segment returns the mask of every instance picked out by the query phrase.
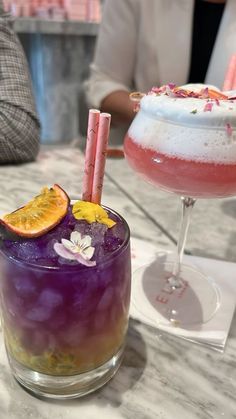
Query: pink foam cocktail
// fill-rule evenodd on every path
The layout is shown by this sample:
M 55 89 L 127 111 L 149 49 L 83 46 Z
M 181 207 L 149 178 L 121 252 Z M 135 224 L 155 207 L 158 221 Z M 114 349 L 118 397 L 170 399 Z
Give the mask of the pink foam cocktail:
M 132 296 L 138 310 L 154 324 L 163 324 L 167 328 L 175 326 L 184 327 L 200 326 L 208 321 L 214 316 L 220 305 L 218 292 L 213 282 L 200 272 L 182 263 L 182 259 L 192 210 L 197 198 L 210 198 L 227 197 L 236 194 L 236 100 L 232 97 L 212 88 L 201 85 L 187 85 L 180 88 L 170 84 L 157 88 L 153 88 L 150 93 L 142 97 L 140 104 L 140 109 L 132 123 L 125 139 L 124 149 L 126 158 L 133 169 L 149 182 L 164 190 L 181 195 L 183 209 L 175 261 L 168 262 L 168 254 L 164 259 L 156 264 L 155 269 L 145 266 L 138 270 L 132 288 Z M 144 301 L 140 298 L 141 294 Z
M 141 100 L 141 107 L 128 132 L 125 142 L 125 154 L 131 166 L 146 179 L 162 189 L 182 195 L 198 198 L 210 198 L 231 196 L 236 194 L 236 138 L 233 132 L 233 128 L 236 124 L 235 112 L 236 104 L 234 100 L 223 100 L 193 97 L 177 97 L 165 94 L 156 95 L 152 93 Z

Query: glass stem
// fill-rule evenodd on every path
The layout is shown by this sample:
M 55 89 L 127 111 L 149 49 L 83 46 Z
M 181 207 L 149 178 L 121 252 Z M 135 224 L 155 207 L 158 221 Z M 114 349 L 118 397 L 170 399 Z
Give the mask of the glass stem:
M 180 278 L 179 277 L 180 269 L 182 261 L 184 251 L 187 235 L 190 222 L 190 218 L 194 204 L 195 204 L 196 200 L 190 197 L 181 197 L 182 203 L 182 218 L 180 228 L 179 237 L 177 245 L 177 252 L 176 259 L 173 270 L 172 275 L 169 279 L 169 282 L 172 287 L 177 288 L 181 287 L 182 286 L 182 282 Z

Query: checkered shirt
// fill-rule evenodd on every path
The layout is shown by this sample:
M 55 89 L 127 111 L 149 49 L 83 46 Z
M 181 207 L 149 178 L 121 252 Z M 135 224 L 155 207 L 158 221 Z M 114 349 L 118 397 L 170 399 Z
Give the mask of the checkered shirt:
M 12 20 L 9 14 L 6 14 L 3 9 L 3 2 L 0 0 L 0 164 L 9 163 L 20 163 L 35 160 L 39 149 L 40 128 L 36 113 L 28 67 L 24 53 L 19 41 L 12 27 Z

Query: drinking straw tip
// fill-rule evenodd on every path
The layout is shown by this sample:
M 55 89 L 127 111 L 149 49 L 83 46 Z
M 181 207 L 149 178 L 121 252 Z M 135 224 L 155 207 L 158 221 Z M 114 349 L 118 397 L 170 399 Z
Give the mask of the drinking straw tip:
M 222 90 L 224 91 L 236 89 L 236 54 L 232 54 L 229 61 L 226 72 Z

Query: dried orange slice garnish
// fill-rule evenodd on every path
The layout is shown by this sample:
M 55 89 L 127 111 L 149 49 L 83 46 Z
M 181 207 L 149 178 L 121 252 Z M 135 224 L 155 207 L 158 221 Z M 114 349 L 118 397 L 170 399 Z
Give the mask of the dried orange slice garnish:
M 228 100 L 226 99 L 228 99 L 228 96 L 227 96 L 221 92 L 220 91 L 216 91 L 212 89 L 208 89 L 208 95 L 210 99 Z
M 41 236 L 56 226 L 63 219 L 67 212 L 70 201 L 65 191 L 60 186 L 55 184 L 54 186 L 50 188 L 44 187 L 39 195 L 34 198 L 24 206 L 11 213 L 7 214 L 0 218 L 0 223 L 4 225 L 8 229 L 18 235 L 24 237 L 32 238 Z

